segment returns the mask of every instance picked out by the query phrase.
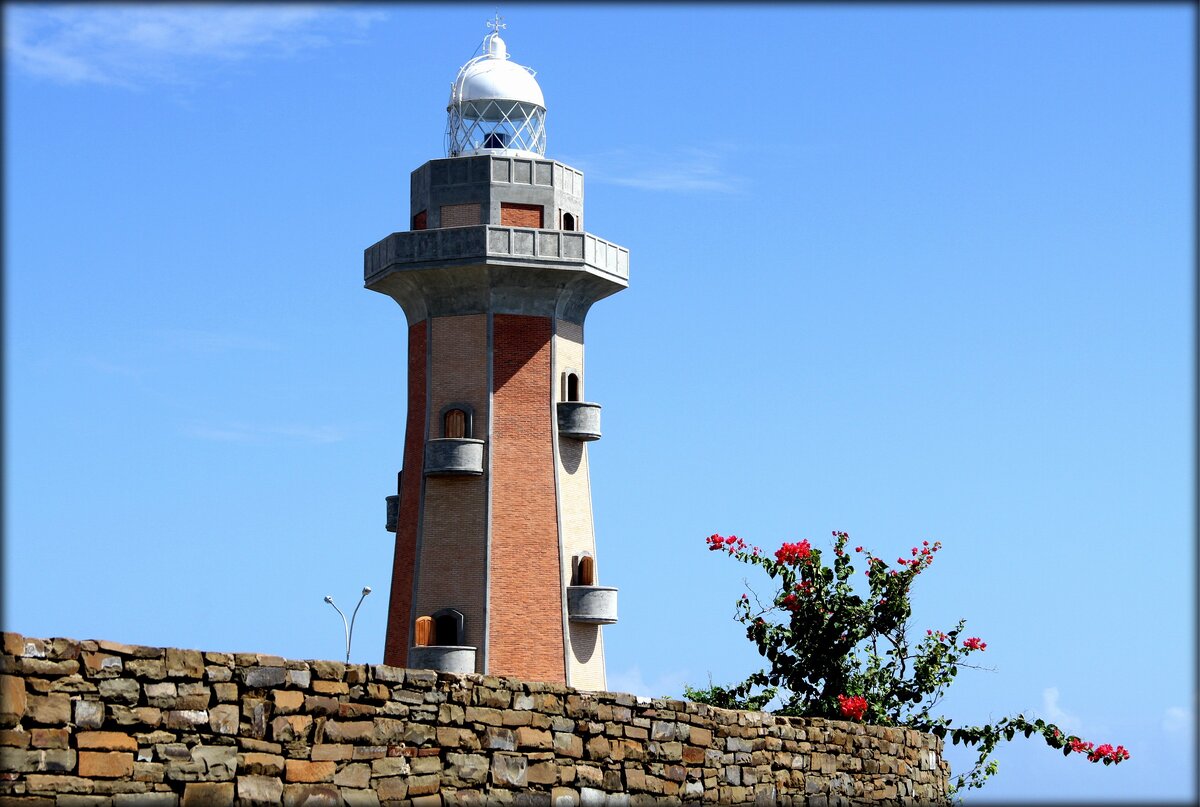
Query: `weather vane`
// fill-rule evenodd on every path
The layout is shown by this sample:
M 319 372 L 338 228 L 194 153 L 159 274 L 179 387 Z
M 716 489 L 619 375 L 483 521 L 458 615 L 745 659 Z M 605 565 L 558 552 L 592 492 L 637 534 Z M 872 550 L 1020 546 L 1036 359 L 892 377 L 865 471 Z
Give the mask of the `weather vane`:
M 494 33 L 499 34 L 499 30 L 506 28 L 506 24 L 502 22 L 502 18 L 497 11 L 493 20 L 487 20 L 486 26 L 492 29 Z

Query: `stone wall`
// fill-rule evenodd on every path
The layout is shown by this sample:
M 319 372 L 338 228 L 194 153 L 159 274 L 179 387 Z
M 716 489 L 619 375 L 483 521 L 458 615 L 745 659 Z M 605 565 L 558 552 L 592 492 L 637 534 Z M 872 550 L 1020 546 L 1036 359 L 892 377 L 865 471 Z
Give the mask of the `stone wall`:
M 903 804 L 946 803 L 948 767 L 940 758 L 941 740 L 909 730 L 718 709 L 699 704 L 613 693 L 583 693 L 563 686 L 476 675 L 461 677 L 427 671 L 323 661 L 292 661 L 273 656 L 131 646 L 104 641 L 42 640 L 4 633 L 0 673 L 0 804 L 201 806 L 238 804 L 329 805 L 631 805 L 685 802 L 838 805 L 856 803 Z

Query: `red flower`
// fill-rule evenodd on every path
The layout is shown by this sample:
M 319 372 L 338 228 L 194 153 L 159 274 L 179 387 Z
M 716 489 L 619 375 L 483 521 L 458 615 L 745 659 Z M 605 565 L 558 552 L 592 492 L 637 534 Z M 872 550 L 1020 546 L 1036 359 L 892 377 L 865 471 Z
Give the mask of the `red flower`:
M 837 698 L 842 715 L 855 720 L 860 720 L 865 713 L 868 707 L 866 699 L 861 696 L 856 696 L 848 697 L 844 695 L 838 695 Z
M 777 561 L 784 564 L 793 565 L 806 560 L 810 556 L 811 550 L 811 546 L 808 540 L 803 540 L 797 543 L 784 543 L 778 551 L 774 554 Z
M 986 643 L 982 642 L 978 637 L 970 637 L 963 641 L 963 648 L 971 650 L 978 650 L 982 651 L 986 649 Z

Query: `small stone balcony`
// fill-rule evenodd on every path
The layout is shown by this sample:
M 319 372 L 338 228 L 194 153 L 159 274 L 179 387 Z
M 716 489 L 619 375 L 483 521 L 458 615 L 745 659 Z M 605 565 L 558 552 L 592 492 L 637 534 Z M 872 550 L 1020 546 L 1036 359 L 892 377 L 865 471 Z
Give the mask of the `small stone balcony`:
M 568 619 L 572 622 L 592 624 L 613 624 L 617 622 L 617 588 L 613 587 L 590 585 L 567 586 Z
M 424 475 L 429 476 L 475 476 L 482 475 L 484 468 L 484 441 L 479 439 L 465 438 L 433 438 L 426 442 L 424 460 Z
M 600 417 L 601 405 L 597 403 L 576 401 L 565 401 L 557 403 L 557 415 L 559 435 L 581 441 L 594 441 L 601 437 Z

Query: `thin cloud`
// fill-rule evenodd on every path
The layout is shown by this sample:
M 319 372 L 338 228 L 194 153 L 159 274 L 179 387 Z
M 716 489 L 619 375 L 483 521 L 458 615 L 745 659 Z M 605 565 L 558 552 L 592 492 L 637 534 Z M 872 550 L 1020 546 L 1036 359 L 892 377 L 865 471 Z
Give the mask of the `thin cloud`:
M 1059 690 L 1055 687 L 1043 689 L 1043 713 L 1046 720 L 1059 726 L 1065 730 L 1078 733 L 1081 729 L 1081 722 L 1078 717 L 1063 710 L 1059 705 Z
M 228 63 L 250 58 L 276 58 L 350 39 L 384 16 L 384 12 L 309 6 L 168 5 L 82 6 L 10 6 L 5 13 L 5 49 L 8 66 L 37 77 L 64 84 L 95 83 L 134 88 L 151 83 L 192 81 L 199 69 L 218 63 Z
M 666 153 L 656 153 L 639 150 L 616 150 L 571 162 L 587 173 L 589 181 L 618 185 L 656 192 L 709 193 L 739 193 L 743 191 L 740 178 L 724 168 L 726 149 L 715 147 L 708 148 L 690 147 Z
M 1169 734 L 1183 734 L 1194 728 L 1195 722 L 1192 709 L 1178 706 L 1171 706 L 1164 710 L 1162 725 L 1163 731 Z
M 220 425 L 207 425 L 195 424 L 187 428 L 188 435 L 197 439 L 221 442 L 247 444 L 266 444 L 283 442 L 317 444 L 328 444 L 341 441 L 345 436 L 345 430 L 339 427 L 327 426 L 285 425 L 259 425 L 240 423 Z

